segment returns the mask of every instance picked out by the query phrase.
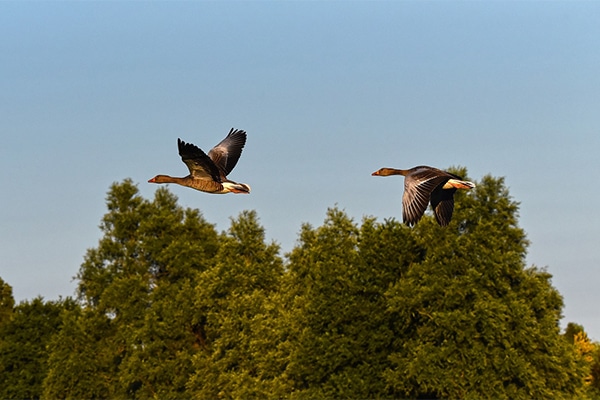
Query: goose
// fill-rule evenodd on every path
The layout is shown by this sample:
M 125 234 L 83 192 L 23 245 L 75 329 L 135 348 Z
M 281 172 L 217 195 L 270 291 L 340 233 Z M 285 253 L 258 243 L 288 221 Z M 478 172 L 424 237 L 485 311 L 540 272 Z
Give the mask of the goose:
M 372 173 L 372 176 L 379 176 L 402 175 L 405 177 L 403 198 L 402 200 L 403 214 L 403 222 L 409 226 L 413 226 L 421 219 L 429 203 L 431 204 L 436 220 L 440 226 L 447 226 L 451 219 L 454 207 L 454 194 L 457 189 L 471 189 L 475 187 L 473 183 L 468 181 L 464 181 L 461 177 L 439 169 L 427 166 L 418 166 L 407 170 L 390 168 L 382 168 Z
M 187 177 L 173 177 L 166 175 L 158 175 L 148 181 L 150 183 L 174 183 L 204 192 L 217 194 L 234 193 L 250 194 L 250 185 L 239 183 L 227 179 L 227 175 L 231 172 L 237 163 L 246 141 L 246 132 L 232 128 L 226 137 L 206 154 L 199 148 L 193 144 L 185 142 L 178 138 L 178 150 L 183 162 L 187 165 L 190 173 Z

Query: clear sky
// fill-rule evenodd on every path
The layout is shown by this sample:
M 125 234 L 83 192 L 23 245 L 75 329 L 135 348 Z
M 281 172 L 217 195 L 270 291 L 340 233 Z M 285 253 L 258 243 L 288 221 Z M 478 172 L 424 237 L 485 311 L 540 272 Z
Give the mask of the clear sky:
M 438 167 L 465 166 L 474 181 L 487 174 L 504 178 L 513 198 L 520 203 L 520 223 L 531 242 L 527 264 L 546 266 L 565 301 L 565 320 L 581 323 L 594 339 L 600 340 L 600 229 L 596 203 L 600 197 L 600 2 L 336 2 L 0 2 L 0 164 L 3 173 L 0 209 L 0 277 L 12 286 L 17 302 L 40 295 L 49 300 L 74 294 L 76 274 L 87 249 L 96 246 L 101 234 L 98 225 L 106 210 L 105 197 L 111 183 L 131 177 L 144 197 L 151 199 L 156 187 L 146 181 L 158 173 L 182 176 L 188 173 L 177 153 L 177 137 L 209 151 L 233 126 L 249 132 L 245 151 L 230 178 L 252 185 L 251 195 L 209 195 L 171 184 L 182 206 L 197 208 L 220 230 L 228 229 L 230 219 L 246 208 L 256 210 L 269 238 L 281 244 L 284 253 L 292 249 L 303 221 L 319 227 L 328 207 L 338 206 L 359 222 L 365 216 L 401 218 L 402 178 L 371 178 L 370 173 L 383 166 L 405 168 L 424 164 Z

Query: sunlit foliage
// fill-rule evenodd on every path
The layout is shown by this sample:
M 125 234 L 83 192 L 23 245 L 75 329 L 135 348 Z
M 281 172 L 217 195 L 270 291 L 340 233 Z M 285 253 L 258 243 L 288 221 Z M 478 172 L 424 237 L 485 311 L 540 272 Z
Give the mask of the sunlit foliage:
M 15 306 L 9 286 L 0 280 L 0 341 L 1 377 L 6 383 L 0 397 L 55 398 L 291 398 L 496 398 L 500 399 L 567 398 L 594 396 L 600 374 L 598 347 L 574 324 L 562 335 L 559 326 L 563 303 L 546 270 L 524 265 L 528 242 L 518 223 L 518 204 L 510 196 L 502 178 L 484 176 L 473 191 L 456 193 L 456 210 L 450 226 L 441 229 L 428 214 L 412 229 L 391 218 L 380 222 L 371 216 L 356 222 L 339 208 L 328 209 L 322 226 L 302 225 L 296 245 L 289 254 L 281 255 L 278 243 L 267 243 L 256 211 L 245 211 L 232 219 L 228 231 L 219 233 L 197 210 L 182 208 L 167 188 L 158 188 L 152 200 L 143 199 L 130 179 L 112 185 L 107 196 L 107 212 L 100 224 L 102 236 L 97 246 L 88 250 L 78 274 L 77 300 L 44 303 L 41 299 Z M 467 178 L 464 168 L 452 171 Z

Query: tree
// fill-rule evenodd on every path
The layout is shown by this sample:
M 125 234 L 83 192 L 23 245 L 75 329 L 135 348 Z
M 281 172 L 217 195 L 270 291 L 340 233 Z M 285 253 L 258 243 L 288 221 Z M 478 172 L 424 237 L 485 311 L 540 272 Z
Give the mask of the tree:
M 399 350 L 389 355 L 393 365 L 386 373 L 386 381 L 399 395 L 408 397 L 493 398 L 572 397 L 581 394 L 581 370 L 566 343 L 558 332 L 563 300 L 551 285 L 549 273 L 534 267 L 526 268 L 524 263 L 527 243 L 524 233 L 517 225 L 518 205 L 510 199 L 502 180 L 486 176 L 471 194 L 457 193 L 455 216 L 448 229 L 439 229 L 428 217 L 414 230 L 426 254 L 423 262 L 413 264 L 404 276 L 387 293 L 388 303 L 394 317 Z M 465 175 L 465 171 L 455 171 L 460 175 Z
M 279 314 L 279 325 L 285 339 L 270 355 L 282 360 L 282 381 L 285 391 L 277 397 L 306 398 L 372 398 L 392 396 L 383 379 L 383 373 L 390 365 L 388 357 L 394 343 L 394 333 L 391 328 L 384 295 L 390 284 L 399 279 L 411 263 L 422 257 L 409 229 L 392 220 L 379 224 L 372 218 L 366 218 L 360 227 L 341 210 L 334 208 L 328 210 L 323 226 L 316 228 L 304 224 L 299 236 L 299 243 L 289 255 L 288 271 L 283 281 L 279 303 L 282 310 Z
M 13 311 L 14 303 L 14 299 L 12 293 L 12 287 L 1 278 L 0 279 L 0 326 L 9 321 Z
M 240 214 L 237 219 L 232 220 L 228 235 L 221 238 L 221 246 L 213 266 L 201 273 L 197 289 L 195 325 L 205 338 L 200 352 L 195 355 L 194 362 L 195 371 L 188 385 L 189 391 L 199 398 L 234 398 L 265 397 L 271 393 L 272 387 L 268 382 L 277 376 L 279 371 L 269 368 L 270 359 L 264 356 L 278 340 L 277 333 L 272 330 L 272 316 L 269 299 L 278 291 L 283 271 L 282 259 L 278 256 L 279 247 L 276 243 L 266 244 L 264 229 L 260 226 L 255 211 L 248 211 Z
M 98 398 L 117 398 L 117 372 L 120 361 L 119 353 L 114 351 L 115 328 L 108 317 L 95 312 L 91 309 L 76 307 L 71 310 L 62 311 L 61 318 L 62 326 L 58 333 L 51 340 L 49 346 L 51 350 L 48 359 L 48 373 L 43 383 L 43 398 L 62 398 L 67 399 Z
M 51 361 L 51 372 L 45 384 L 45 394 L 49 397 L 89 398 L 94 397 L 126 398 L 147 397 L 173 398 L 182 396 L 188 377 L 191 373 L 191 357 L 198 349 L 199 337 L 193 324 L 195 288 L 198 276 L 211 262 L 218 249 L 218 235 L 213 226 L 205 221 L 197 210 L 183 209 L 177 205 L 177 199 L 165 188 L 157 189 L 153 202 L 143 199 L 131 181 L 112 184 L 107 199 L 108 213 L 104 216 L 101 226 L 104 235 L 97 247 L 88 251 L 77 277 L 79 300 L 83 308 L 63 317 L 70 324 L 57 338 Z M 68 377 L 60 374 L 65 370 L 71 371 Z M 100 376 L 95 382 L 90 382 L 91 376 Z
M 591 398 L 600 398 L 600 345 L 590 340 L 582 325 L 571 322 L 566 325 L 564 336 L 569 343 L 573 345 L 573 349 L 577 359 L 585 373 L 584 380 L 589 394 Z
M 62 309 L 58 324 L 62 327 L 49 343 L 51 348 L 43 394 L 49 398 L 257 398 L 495 398 L 580 397 L 588 393 L 583 378 L 591 375 L 593 383 L 598 352 L 590 352 L 584 337 L 574 332 L 570 344 L 558 327 L 563 303 L 546 270 L 524 265 L 528 241 L 518 223 L 518 205 L 510 197 L 502 179 L 485 176 L 474 191 L 455 193 L 456 209 L 450 226 L 441 229 L 428 214 L 412 229 L 395 221 L 364 218 L 360 226 L 337 208 L 329 209 L 322 227 L 302 226 L 297 245 L 283 262 L 277 243 L 267 243 L 255 211 L 245 211 L 233 220 L 228 231 L 219 235 L 197 210 L 182 209 L 165 187 L 156 191 L 153 201 L 143 200 L 130 180 L 112 186 L 107 197 L 108 211 L 101 223 L 103 236 L 97 247 L 88 251 L 78 275 L 78 307 Z M 586 357 L 578 357 L 574 343 L 578 342 Z M 581 360 L 592 355 L 592 369 Z M 454 169 L 455 174 L 466 176 L 466 170 Z
M 594 348 L 591 354 L 592 357 L 590 370 L 590 374 L 589 393 L 592 398 L 600 398 L 600 345 L 596 341 L 594 344 Z
M 74 302 L 70 299 L 45 302 L 40 296 L 31 301 L 24 301 L 15 307 L 9 320 L 0 325 L 0 383 L 0 398 L 36 399 L 42 395 L 42 383 L 47 374 L 48 344 L 51 338 L 60 328 L 60 314 L 63 309 L 74 307 Z

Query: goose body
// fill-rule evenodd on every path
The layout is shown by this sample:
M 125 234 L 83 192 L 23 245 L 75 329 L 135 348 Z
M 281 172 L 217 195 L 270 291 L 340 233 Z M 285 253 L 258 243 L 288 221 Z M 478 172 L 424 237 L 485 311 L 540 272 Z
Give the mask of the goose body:
M 250 185 L 239 183 L 227 179 L 227 175 L 233 170 L 239 159 L 246 141 L 246 132 L 242 130 L 236 130 L 232 128 L 226 138 L 210 150 L 207 154 L 196 146 L 178 139 L 178 150 L 183 162 L 187 165 L 190 174 L 184 177 L 173 177 L 166 175 L 158 175 L 148 181 L 150 183 L 174 183 L 208 193 L 220 194 L 229 193 L 250 193 Z
M 427 166 L 418 166 L 407 170 L 388 168 L 382 168 L 371 174 L 375 176 L 401 175 L 405 177 L 403 199 L 402 198 L 403 216 L 403 222 L 410 226 L 415 225 L 421 218 L 427 208 L 428 204 L 431 204 L 436 220 L 440 226 L 447 226 L 451 219 L 454 207 L 454 194 L 457 189 L 471 189 L 476 186 L 471 182 L 462 180 L 462 178 L 451 173 Z

